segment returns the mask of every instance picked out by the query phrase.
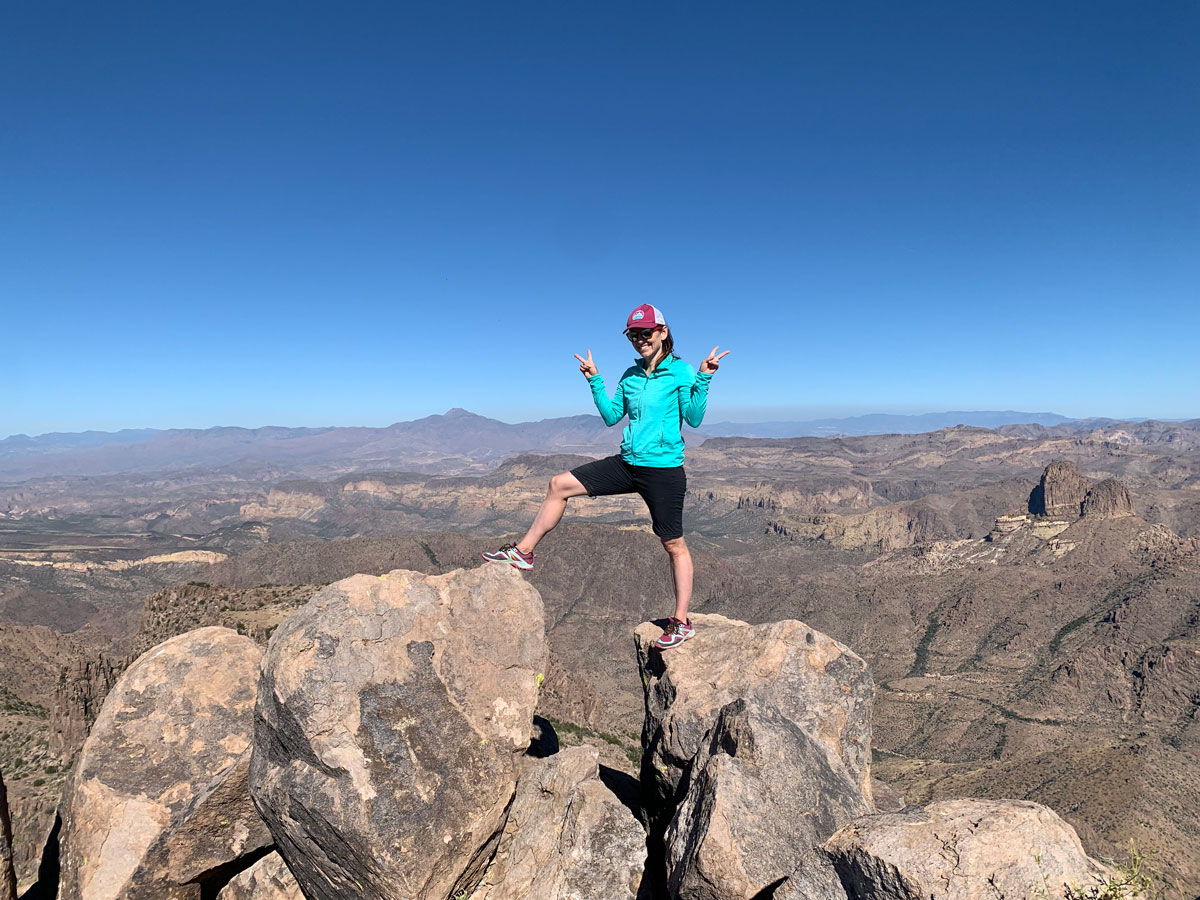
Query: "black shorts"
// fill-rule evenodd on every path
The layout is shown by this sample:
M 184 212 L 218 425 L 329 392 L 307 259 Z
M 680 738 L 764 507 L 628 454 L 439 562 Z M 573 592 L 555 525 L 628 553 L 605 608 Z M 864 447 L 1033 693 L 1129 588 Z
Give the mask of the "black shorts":
M 592 497 L 631 493 L 638 493 L 647 504 L 651 515 L 653 533 L 664 541 L 683 536 L 683 509 L 686 490 L 686 478 L 683 466 L 662 468 L 630 465 L 618 455 L 590 462 L 570 471 L 578 479 Z

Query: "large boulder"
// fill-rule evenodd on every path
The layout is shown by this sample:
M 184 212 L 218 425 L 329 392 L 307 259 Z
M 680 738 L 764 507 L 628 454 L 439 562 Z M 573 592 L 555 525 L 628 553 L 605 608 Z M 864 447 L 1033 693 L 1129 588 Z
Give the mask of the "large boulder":
M 110 690 L 64 790 L 60 896 L 64 900 L 128 900 L 201 897 L 199 884 L 172 885 L 167 870 L 166 842 L 196 809 L 195 802 L 232 773 L 249 747 L 255 691 L 261 653 L 251 640 L 225 628 L 208 627 L 172 638 L 140 657 Z
M 759 708 L 740 698 L 722 708 L 708 742 L 693 759 L 683 797 L 665 835 L 666 864 L 671 896 L 680 900 L 752 900 L 783 881 L 827 886 L 833 893 L 837 880 L 827 859 L 812 851 L 841 826 L 873 809 L 868 792 L 833 747 L 817 741 L 796 723 L 770 706 Z
M 217 894 L 217 900 L 305 900 L 299 886 L 287 865 L 277 852 L 271 852 L 260 859 L 249 868 L 234 876 L 224 888 Z
M 647 622 L 636 629 L 635 640 L 645 693 L 646 713 L 643 729 L 642 785 L 649 817 L 661 827 L 672 815 L 680 794 L 685 771 L 707 740 L 723 706 L 740 697 L 754 710 L 777 712 L 841 762 L 847 776 L 867 803 L 871 800 L 870 747 L 873 683 L 864 661 L 844 645 L 798 621 L 790 620 L 754 626 L 717 615 L 695 615 L 696 634 L 688 643 L 664 653 L 652 646 L 662 629 Z
M 333 900 L 348 897 L 439 900 L 472 892 L 495 849 L 516 784 L 517 761 L 529 745 L 533 712 L 547 657 L 542 598 L 512 567 L 486 566 L 432 577 L 401 569 L 380 577 L 357 575 L 325 587 L 275 631 L 263 660 L 249 786 L 279 850 L 310 900 Z
M 497 854 L 472 900 L 636 900 L 646 860 L 645 832 L 636 818 L 600 780 L 597 748 L 579 745 L 536 762 L 520 778 Z
M 1074 830 L 1049 809 L 1033 802 L 1001 800 L 950 800 L 900 812 L 868 816 L 847 825 L 823 844 L 850 896 L 867 900 L 912 900 L 915 896 L 942 900 L 995 900 L 999 897 L 1062 896 L 1065 885 L 1091 886 L 1112 875 L 1105 867 L 1087 857 Z
M 15 870 L 13 862 L 12 829 L 7 799 L 7 793 L 2 774 L 0 772 L 0 900 L 16 900 L 17 894 L 17 884 Z

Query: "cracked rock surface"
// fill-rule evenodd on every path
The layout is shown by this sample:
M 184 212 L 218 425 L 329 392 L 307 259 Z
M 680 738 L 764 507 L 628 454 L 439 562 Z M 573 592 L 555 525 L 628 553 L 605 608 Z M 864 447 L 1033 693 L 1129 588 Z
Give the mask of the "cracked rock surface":
M 194 810 L 195 801 L 234 771 L 250 744 L 251 722 L 261 650 L 249 639 L 227 628 L 208 627 L 177 636 L 148 651 L 127 670 L 108 695 L 64 790 L 59 897 L 65 900 L 132 900 L 139 898 L 199 898 L 198 884 L 171 886 L 166 883 L 164 844 Z
M 548 653 L 541 596 L 512 568 L 493 565 L 432 576 L 399 569 L 382 576 L 356 575 L 325 587 L 274 632 L 262 664 L 249 787 L 281 853 L 309 900 L 355 897 L 436 900 L 472 892 L 495 850 L 515 788 L 519 758 L 529 744 L 533 712 Z
M 305 900 L 298 884 L 285 863 L 277 852 L 272 852 L 259 860 L 252 866 L 235 876 L 221 891 L 217 896 L 217 900 Z
M 1114 873 L 1085 854 L 1074 830 L 1049 808 L 1027 801 L 968 799 L 938 802 L 901 812 L 867 816 L 842 828 L 823 845 L 850 896 L 883 900 L 911 900 L 914 896 L 940 900 L 996 900 L 1001 897 L 1062 896 L 1065 885 L 1091 886 Z
M 538 761 L 521 775 L 497 856 L 472 900 L 636 900 L 646 860 L 645 833 L 640 823 L 600 779 L 597 748 L 579 745 Z

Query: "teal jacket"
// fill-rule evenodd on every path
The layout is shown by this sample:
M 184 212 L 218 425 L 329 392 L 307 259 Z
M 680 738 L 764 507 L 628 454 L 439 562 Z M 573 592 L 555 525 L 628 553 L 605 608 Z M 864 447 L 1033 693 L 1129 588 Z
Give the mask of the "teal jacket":
M 608 397 L 602 376 L 598 374 L 588 378 L 596 406 L 606 425 L 613 426 L 628 414 L 629 423 L 624 430 L 620 451 L 622 458 L 631 465 L 654 467 L 680 467 L 684 460 L 684 442 L 681 432 L 682 423 L 699 428 L 706 410 L 711 373 L 698 373 L 683 360 L 669 356 L 647 374 L 644 360 L 638 358 L 623 374 L 612 398 Z

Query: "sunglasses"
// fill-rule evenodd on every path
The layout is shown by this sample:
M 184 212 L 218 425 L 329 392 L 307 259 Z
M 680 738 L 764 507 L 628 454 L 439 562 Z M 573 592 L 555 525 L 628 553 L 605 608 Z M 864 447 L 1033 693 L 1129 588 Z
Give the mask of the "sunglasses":
M 644 341 L 649 340 L 658 328 L 631 328 L 625 330 L 624 335 L 631 341 Z

